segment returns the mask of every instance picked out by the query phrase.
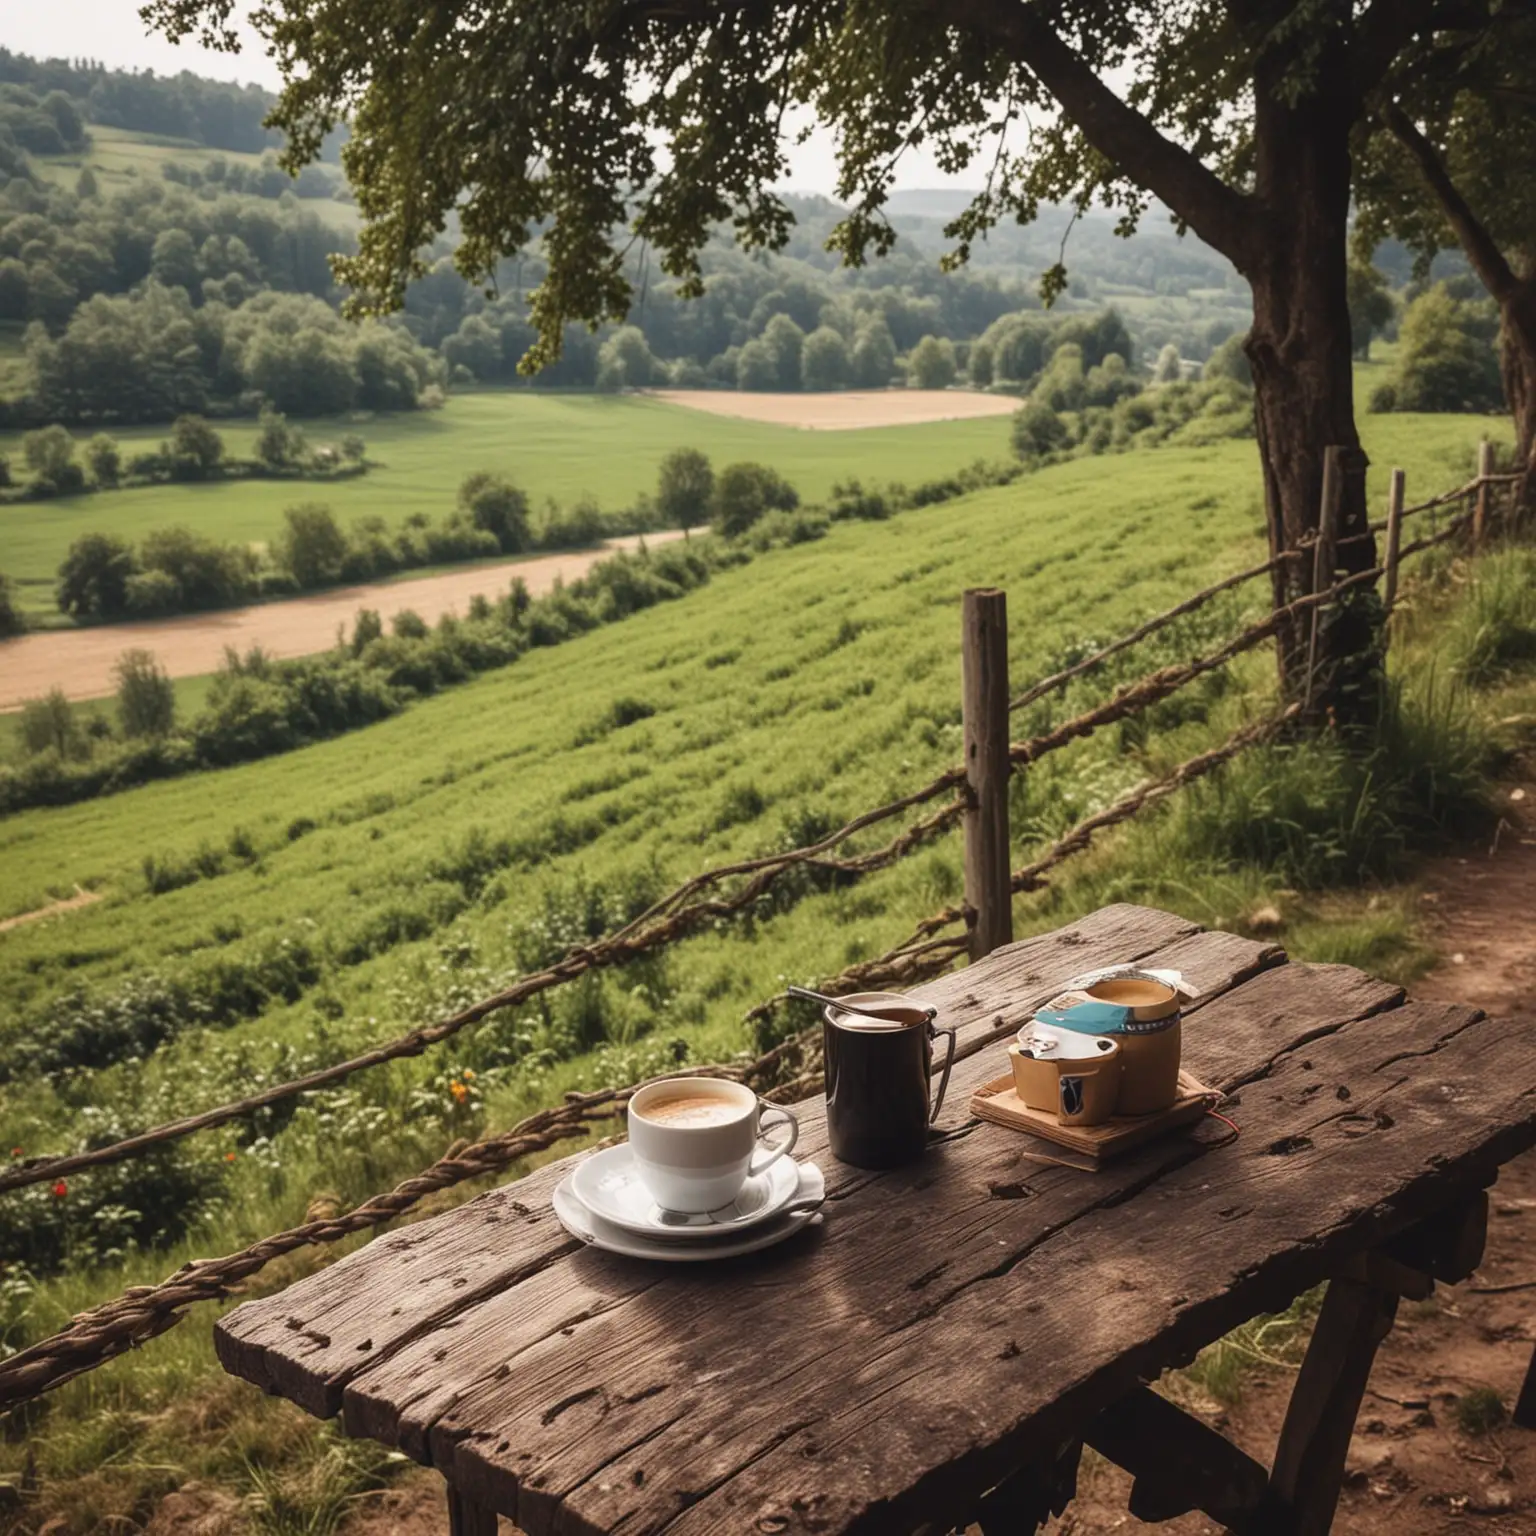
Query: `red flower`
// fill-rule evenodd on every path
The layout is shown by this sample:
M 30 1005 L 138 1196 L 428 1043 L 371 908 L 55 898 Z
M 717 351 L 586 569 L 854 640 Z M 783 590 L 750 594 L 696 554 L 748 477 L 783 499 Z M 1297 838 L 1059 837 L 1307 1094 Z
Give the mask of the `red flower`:
M 232 1162 L 236 1160 L 237 1154 L 235 1151 L 231 1150 L 224 1153 L 224 1160 L 227 1162 Z
M 19 1158 L 23 1156 L 23 1148 L 18 1146 L 11 1149 L 11 1156 L 14 1158 Z
M 68 1186 L 66 1181 L 61 1178 L 53 1185 L 52 1192 L 56 1198 L 64 1198 L 68 1192 Z

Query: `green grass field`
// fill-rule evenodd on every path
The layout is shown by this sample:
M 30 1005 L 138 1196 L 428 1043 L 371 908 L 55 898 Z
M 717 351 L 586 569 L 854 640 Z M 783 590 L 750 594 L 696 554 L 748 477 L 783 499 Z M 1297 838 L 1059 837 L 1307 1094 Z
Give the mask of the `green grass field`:
M 96 1135 L 184 1113 L 380 1039 L 491 990 L 541 945 L 564 944 L 636 882 L 672 881 L 718 860 L 759 851 L 802 829 L 808 812 L 841 818 L 921 781 L 959 756 L 959 592 L 981 582 L 1007 588 L 1014 686 L 1050 669 L 1068 649 L 1115 634 L 1258 554 L 1262 519 L 1252 443 L 1071 461 L 1008 486 L 875 524 L 836 524 L 824 540 L 766 554 L 686 598 L 520 661 L 356 734 L 256 764 L 0 821 L 0 916 L 28 910 L 83 883 L 103 894 L 99 904 L 0 935 L 0 1054 L 41 1020 L 51 1029 L 136 996 L 217 973 L 227 982 L 301 947 L 314 966 L 293 997 L 225 1027 L 188 1029 L 149 1057 L 58 1079 L 0 1084 L 0 1124 L 10 1144 L 41 1151 L 81 1135 L 84 1104 Z M 808 895 L 779 915 L 706 933 L 661 958 L 587 984 L 313 1101 L 257 1142 L 233 1128 L 195 1139 L 190 1167 L 206 1204 L 192 1229 L 169 1248 L 119 1258 L 38 1285 L 7 1329 L 14 1345 L 93 1301 L 300 1218 L 314 1200 L 350 1202 L 437 1155 L 450 1137 L 504 1124 L 567 1087 L 628 1080 L 677 1059 L 713 1060 L 747 1045 L 741 1013 L 790 977 L 813 979 L 885 948 L 960 890 L 959 840 L 953 837 L 852 888 Z M 328 1434 L 283 1407 L 236 1395 L 216 1374 L 205 1315 L 63 1392 L 29 1443 L 52 1503 L 78 1531 L 145 1510 L 144 1500 L 196 1474 L 251 1492 L 252 1463 L 314 1468 L 331 1456 Z M 1361 920 L 1281 892 L 1285 876 L 1257 868 L 1193 867 L 1160 844 L 1156 818 L 1075 865 L 1054 890 L 1018 902 L 1017 931 L 1036 931 L 1108 900 L 1145 900 L 1233 927 L 1261 900 L 1283 904 L 1295 954 L 1403 967 L 1405 919 L 1390 901 Z M 1015 789 L 1014 829 L 1021 852 L 1266 707 L 1272 663 L 1256 654 L 1228 690 L 1218 684 L 1039 764 Z M 1483 421 L 1394 417 L 1366 421 L 1378 504 L 1390 464 L 1407 468 L 1411 498 L 1466 474 Z M 183 864 L 207 850 L 208 874 L 188 886 L 151 895 L 144 860 Z M 1130 661 L 1132 673 L 1201 646 L 1199 626 Z M 1267 598 L 1256 586 L 1211 619 L 1224 632 Z M 153 1197 L 159 1173 L 117 1191 L 120 1206 Z M 334 1488 L 362 1488 L 373 1470 L 336 1468 Z M 1101 680 L 1055 705 L 1065 715 L 1103 692 Z M 467 1066 L 479 1074 L 467 1104 L 449 1094 Z M 0 1446 L 0 1471 L 21 1467 L 29 1446 Z M 508 859 L 480 858 L 501 837 L 517 845 Z M 72 1181 L 71 1201 L 94 1199 L 89 1178 Z M 229 1463 L 230 1434 L 248 1459 Z
M 311 441 L 322 442 L 354 430 L 364 435 L 374 467 L 364 476 L 328 485 L 253 480 L 214 486 L 167 485 L 0 506 L 0 569 L 19 583 L 25 608 L 38 613 L 51 609 L 54 575 L 74 537 L 102 529 L 134 541 L 156 528 L 179 524 L 221 540 L 264 543 L 277 536 L 284 507 L 306 499 L 326 501 L 343 521 L 365 514 L 383 515 L 393 524 L 418 510 L 435 517 L 451 508 L 456 487 L 466 474 L 483 469 L 509 474 L 537 503 L 550 496 L 565 505 L 588 493 L 606 508 L 620 508 L 654 488 L 660 460 L 674 447 L 698 447 L 718 465 L 749 458 L 777 467 L 809 502 L 822 499 L 841 478 L 918 481 L 957 470 L 979 458 L 995 459 L 1008 455 L 1008 417 L 884 429 L 814 432 L 729 419 L 645 398 L 499 391 L 454 395 L 442 411 L 303 424 Z M 255 436 L 254 423 L 240 422 L 221 427 L 232 452 L 248 455 Z M 159 442 L 165 428 L 142 428 L 118 433 L 126 448 Z M 0 436 L 0 452 L 20 464 L 20 436 Z
M 190 141 L 97 124 L 89 125 L 90 143 L 83 152 L 34 158 L 42 177 L 72 189 L 82 169 L 91 167 L 101 191 L 109 194 L 144 178 L 161 181 L 161 165 L 170 162 L 201 169 L 216 158 L 253 167 L 260 163 L 262 155 L 213 149 Z M 359 221 L 355 204 L 329 199 L 303 199 L 303 205 L 317 214 L 324 222 L 343 228 L 355 227 Z

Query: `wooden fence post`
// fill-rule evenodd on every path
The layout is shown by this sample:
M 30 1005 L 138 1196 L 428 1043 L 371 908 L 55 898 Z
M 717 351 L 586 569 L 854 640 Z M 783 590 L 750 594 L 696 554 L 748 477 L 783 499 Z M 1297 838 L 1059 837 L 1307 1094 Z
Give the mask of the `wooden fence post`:
M 972 961 L 1012 941 L 1008 793 L 1010 770 L 1006 593 L 996 589 L 968 589 L 962 596 L 962 676 L 963 734 L 967 808 L 964 819 L 965 861 L 965 898 Z
M 1343 448 L 1337 445 L 1325 447 L 1321 504 L 1318 531 L 1314 547 L 1314 566 L 1311 590 L 1314 595 L 1332 586 L 1336 559 L 1336 540 L 1343 485 Z M 1313 694 L 1325 604 L 1317 603 L 1311 610 L 1306 687 L 1306 700 L 1309 705 Z
M 1494 473 L 1494 445 L 1485 438 L 1479 445 L 1477 467 L 1478 483 L 1474 507 L 1472 534 L 1472 545 L 1474 552 L 1480 552 L 1486 536 L 1490 493 L 1489 477 Z
M 1405 470 L 1395 467 L 1391 472 L 1386 533 L 1383 604 L 1386 612 L 1390 616 L 1397 595 L 1402 519 L 1405 496 Z

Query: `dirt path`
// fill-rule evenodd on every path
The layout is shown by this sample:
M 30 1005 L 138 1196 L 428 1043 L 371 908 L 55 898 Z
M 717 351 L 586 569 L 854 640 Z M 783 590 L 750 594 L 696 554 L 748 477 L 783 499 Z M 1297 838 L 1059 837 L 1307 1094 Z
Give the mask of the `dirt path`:
M 102 899 L 100 893 L 86 890 L 76 884 L 74 896 L 56 900 L 43 907 L 0 920 L 0 934 L 29 923 L 82 908 Z
M 637 536 L 609 540 L 601 548 L 473 567 L 410 580 L 329 589 L 309 597 L 151 622 L 116 624 L 25 635 L 0 646 L 0 713 L 13 710 L 59 685 L 72 700 L 105 697 L 114 691 L 112 672 L 119 655 L 131 648 L 144 648 L 156 655 L 171 677 L 199 676 L 216 670 L 230 645 L 243 652 L 255 644 L 279 658 L 312 654 L 333 645 L 339 625 L 349 626 L 359 608 L 376 608 L 386 617 L 409 607 L 430 624 L 449 611 L 463 612 L 474 595 L 496 596 L 521 576 L 534 596 L 548 592 L 557 580 L 572 581 L 613 550 L 635 548 L 642 540 Z M 652 547 L 682 536 L 676 530 L 644 536 Z
M 893 390 L 796 394 L 705 390 L 661 390 L 647 392 L 660 400 L 717 415 L 811 430 L 833 431 L 911 425 L 1009 415 L 1021 404 L 1017 398 L 962 390 Z
M 1507 1425 L 1477 1436 L 1464 1433 L 1455 1421 L 1455 1400 L 1476 1388 L 1491 1388 L 1512 1408 L 1536 1341 L 1536 1153 L 1506 1166 L 1491 1194 L 1490 1231 L 1483 1264 L 1469 1284 L 1440 1288 L 1427 1303 L 1402 1302 L 1395 1327 L 1378 1354 L 1350 1452 L 1346 1485 L 1333 1529 L 1337 1536 L 1442 1536 L 1472 1530 L 1483 1536 L 1529 1536 L 1536 1531 L 1536 1433 Z M 1504 788 L 1505 816 L 1494 851 L 1436 860 L 1424 871 L 1422 898 L 1442 964 L 1411 989 L 1415 997 L 1470 1003 L 1491 1013 L 1536 1012 L 1536 781 Z M 1234 1408 L 1198 1401 L 1187 1404 L 1264 1464 L 1271 1459 L 1293 1380 L 1292 1372 L 1249 1375 Z M 1096 1459 L 1086 1471 L 1081 1496 L 1049 1530 L 1062 1536 L 1144 1528 L 1126 1510 L 1130 1480 L 1117 1469 Z M 1222 1529 L 1202 1516 L 1189 1516 L 1157 1527 L 1171 1536 L 1204 1536 Z M 1531 1283 L 1508 1293 L 1483 1288 Z

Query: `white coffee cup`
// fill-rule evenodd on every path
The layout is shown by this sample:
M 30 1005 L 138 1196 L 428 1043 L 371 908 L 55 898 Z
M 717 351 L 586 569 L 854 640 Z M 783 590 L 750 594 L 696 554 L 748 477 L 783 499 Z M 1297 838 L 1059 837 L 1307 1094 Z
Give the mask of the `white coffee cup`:
M 648 1084 L 629 1098 L 628 1133 L 637 1173 L 658 1207 L 681 1213 L 700 1213 L 723 1208 L 736 1199 L 749 1177 L 760 1174 L 795 1146 L 799 1130 L 797 1118 L 787 1109 L 763 1103 L 751 1089 L 730 1080 L 706 1078 L 675 1078 Z M 783 1123 L 788 1126 L 788 1138 L 777 1144 L 759 1144 L 765 1130 Z

